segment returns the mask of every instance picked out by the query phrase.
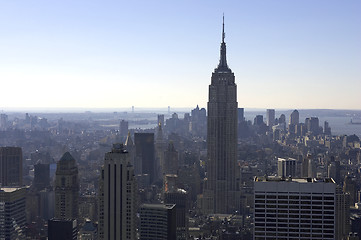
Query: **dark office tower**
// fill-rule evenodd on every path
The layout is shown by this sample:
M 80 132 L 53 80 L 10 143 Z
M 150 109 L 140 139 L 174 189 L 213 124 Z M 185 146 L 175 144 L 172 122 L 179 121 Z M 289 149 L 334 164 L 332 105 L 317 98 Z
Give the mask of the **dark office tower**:
M 224 29 L 224 20 L 223 25 L 222 40 L 220 52 L 220 61 L 218 66 L 212 74 L 211 83 L 209 86 L 209 91 L 207 133 L 207 177 L 205 183 L 202 206 L 204 213 L 232 213 L 239 209 L 240 194 L 239 187 L 239 171 L 237 165 L 237 117 L 238 113 L 237 92 L 237 87 L 235 83 L 235 78 L 234 74 L 228 66 L 226 58 L 226 44 L 224 41 L 225 36 Z
M 121 137 L 123 137 L 127 136 L 129 130 L 128 129 L 128 121 L 122 120 L 120 122 L 120 128 L 119 132 Z
M 188 223 L 189 219 L 188 212 L 188 194 L 185 190 L 181 189 L 173 189 L 164 193 L 164 203 L 167 204 L 175 204 L 176 214 L 176 230 L 177 240 L 187 240 L 188 238 Z
M 134 136 L 136 153 L 135 158 L 135 173 L 136 175 L 141 174 L 148 174 L 150 177 L 150 182 L 153 182 L 154 178 L 155 156 L 154 137 L 154 133 L 135 133 Z
M 264 123 L 263 120 L 263 116 L 261 115 L 256 115 L 256 117 L 254 119 L 254 125 L 257 125 L 258 126 L 263 124 Z
M 273 109 L 267 109 L 266 115 L 268 116 L 266 116 L 267 120 L 267 126 L 271 127 L 275 125 L 275 110 Z
M 78 231 L 77 220 L 73 219 L 74 220 L 68 219 L 52 219 L 48 221 L 48 239 L 51 240 L 66 240 L 64 239 L 71 240 L 76 240 L 77 238 Z
M 324 124 L 324 134 L 327 135 L 331 135 L 331 127 L 329 127 L 329 125 L 328 121 L 325 121 Z
M 2 187 L 0 189 L 0 240 L 13 240 L 17 239 L 21 240 L 25 239 L 24 227 L 26 222 L 25 204 L 26 188 Z
M 57 163 L 56 175 L 55 180 L 55 219 L 78 219 L 78 214 L 79 185 L 78 174 L 78 168 L 75 160 L 69 152 L 66 152 Z
M 238 108 L 238 123 L 240 123 L 244 121 L 245 121 L 244 116 L 244 108 Z
M 142 204 L 140 208 L 140 226 L 139 230 L 140 234 L 140 240 L 176 240 L 176 217 L 175 204 Z
M 168 148 L 164 153 L 164 163 L 162 167 L 163 171 L 163 175 L 168 174 L 177 174 L 178 166 L 178 152 L 175 150 L 173 142 L 170 142 L 168 146 Z
M 38 164 L 34 165 L 34 184 L 33 184 L 37 191 L 40 191 L 50 186 L 50 169 L 49 164 L 36 163 Z
M 111 152 L 105 154 L 104 164 L 101 171 L 101 175 L 99 185 L 99 239 L 116 240 L 131 240 L 136 239 L 136 206 L 137 202 L 136 195 L 136 184 L 134 176 L 134 171 L 133 167 L 130 163 L 128 153 L 122 144 L 114 144 Z
M 22 186 L 22 149 L 19 147 L 0 147 L 0 186 L 6 187 L 7 186 Z

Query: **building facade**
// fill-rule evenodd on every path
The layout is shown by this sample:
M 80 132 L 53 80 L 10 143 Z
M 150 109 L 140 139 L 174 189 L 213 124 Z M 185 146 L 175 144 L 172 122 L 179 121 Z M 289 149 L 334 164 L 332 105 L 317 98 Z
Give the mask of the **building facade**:
M 69 152 L 66 152 L 57 163 L 56 175 L 55 180 L 55 219 L 77 219 L 79 207 L 78 208 L 79 195 L 79 191 L 78 168 L 75 160 Z
M 13 240 L 18 239 L 20 240 L 25 239 L 24 226 L 25 228 L 26 218 L 25 208 L 26 202 L 25 198 L 26 196 L 26 188 L 17 188 L 5 187 L 0 189 L 0 239 L 9 240 Z
M 99 239 L 116 240 L 131 240 L 136 239 L 136 207 L 137 203 L 136 192 L 136 182 L 134 176 L 134 171 L 133 167 L 130 163 L 128 153 L 122 144 L 114 144 L 111 152 L 106 153 L 103 168 L 102 166 L 99 188 Z
M 140 208 L 140 240 L 176 240 L 176 213 L 175 204 L 142 204 Z
M 0 147 L 0 186 L 5 187 L 11 186 L 18 187 L 22 186 L 22 149 L 19 147 Z
M 267 120 L 267 126 L 271 127 L 270 128 L 275 125 L 275 109 L 267 109 L 266 115 L 268 116 L 266 116 Z
M 341 231 L 342 225 L 337 220 L 337 216 L 345 215 L 345 205 L 339 207 L 336 203 L 341 202 L 345 204 L 338 195 L 337 185 L 333 180 L 328 178 L 324 179 L 306 178 L 302 179 L 284 179 L 277 177 L 264 177 L 260 178 L 255 178 L 254 187 L 254 209 L 255 213 L 254 222 L 254 240 L 263 240 L 271 238 L 287 240 L 296 239 L 321 240 L 342 239 L 335 236 Z
M 134 166 L 136 175 L 137 174 L 148 174 L 150 177 L 150 182 L 152 183 L 155 178 L 155 150 L 154 137 L 154 133 L 135 133 L 134 135 L 135 151 L 135 166 Z
M 224 29 L 224 21 L 223 24 L 223 30 L 219 64 L 212 74 L 211 83 L 209 87 L 208 116 L 207 125 L 207 172 L 202 199 L 202 208 L 204 213 L 232 213 L 239 209 L 239 201 L 240 197 L 239 186 L 239 171 L 237 165 L 237 117 L 238 113 L 237 92 L 237 87 L 234 74 L 228 66 L 226 58 L 226 45 L 224 41 L 225 36 Z

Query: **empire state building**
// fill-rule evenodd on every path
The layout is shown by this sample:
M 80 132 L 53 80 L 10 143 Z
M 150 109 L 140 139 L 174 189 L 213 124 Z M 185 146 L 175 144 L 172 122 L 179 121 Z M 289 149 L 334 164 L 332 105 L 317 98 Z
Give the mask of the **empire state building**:
M 224 28 L 224 16 L 223 21 L 222 41 L 220 51 L 220 59 L 219 64 L 212 74 L 209 90 L 207 133 L 207 172 L 202 200 L 202 208 L 204 213 L 233 213 L 239 209 L 240 192 L 239 189 L 239 169 L 237 165 L 237 110 L 238 106 L 237 99 L 237 87 L 234 74 L 227 64 L 226 55 L 226 48 Z

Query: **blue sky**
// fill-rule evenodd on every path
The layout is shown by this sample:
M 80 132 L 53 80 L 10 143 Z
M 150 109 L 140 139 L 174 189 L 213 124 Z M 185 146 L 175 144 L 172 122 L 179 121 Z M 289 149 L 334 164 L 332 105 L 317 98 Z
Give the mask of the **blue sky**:
M 312 108 L 361 109 L 361 1 L 307 0 L 291 1 L 287 0 L 223 1 L 51 1 L 14 1 L 0 1 L 0 80 L 1 84 L 0 109 L 41 107 L 46 108 L 68 108 L 73 107 L 94 108 L 161 107 L 183 107 L 206 106 L 211 73 L 218 63 L 222 24 L 222 14 L 225 13 L 227 53 L 228 63 L 235 74 L 238 87 L 238 102 L 240 107 L 253 108 Z

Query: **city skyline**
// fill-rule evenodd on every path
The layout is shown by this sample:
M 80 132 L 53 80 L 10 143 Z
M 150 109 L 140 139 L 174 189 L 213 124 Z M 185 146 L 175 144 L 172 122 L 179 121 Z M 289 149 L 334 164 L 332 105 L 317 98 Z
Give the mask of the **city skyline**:
M 336 1 L 305 1 L 299 2 L 277 1 L 268 2 L 258 1 L 250 3 L 232 1 L 221 7 L 216 2 L 198 3 L 187 1 L 179 3 L 140 1 L 136 3 L 83 1 L 51 3 L 44 1 L 31 2 L 0 2 L 0 77 L 3 91 L 0 98 L 0 109 L 19 108 L 100 108 L 160 107 L 189 108 L 198 105 L 205 108 L 207 99 L 207 88 L 211 71 L 216 67 L 219 53 L 222 14 L 225 13 L 226 35 L 230 66 L 237 76 L 239 107 L 255 108 L 311 109 L 315 108 L 332 109 L 359 109 L 361 80 L 361 45 L 361 32 L 360 27 L 361 17 L 358 13 L 361 3 L 357 1 L 340 2 Z

